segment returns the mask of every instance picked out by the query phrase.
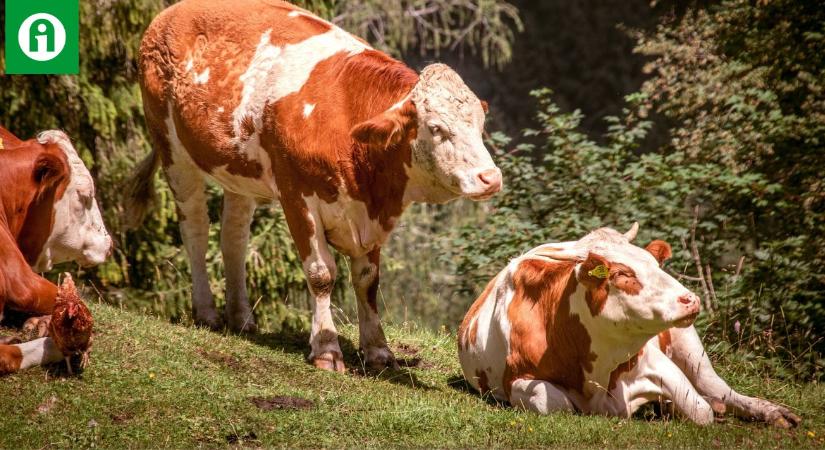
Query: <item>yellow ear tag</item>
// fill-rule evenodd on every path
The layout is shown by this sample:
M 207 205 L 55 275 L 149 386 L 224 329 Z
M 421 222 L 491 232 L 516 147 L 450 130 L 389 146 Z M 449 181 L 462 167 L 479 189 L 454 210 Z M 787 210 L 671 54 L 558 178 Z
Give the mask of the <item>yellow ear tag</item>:
M 593 269 L 587 272 L 589 275 L 598 278 L 603 279 L 608 278 L 609 274 L 609 269 L 604 265 L 598 265 Z
M 3 150 L 4 149 L 3 142 L 2 138 L 0 138 L 0 150 Z

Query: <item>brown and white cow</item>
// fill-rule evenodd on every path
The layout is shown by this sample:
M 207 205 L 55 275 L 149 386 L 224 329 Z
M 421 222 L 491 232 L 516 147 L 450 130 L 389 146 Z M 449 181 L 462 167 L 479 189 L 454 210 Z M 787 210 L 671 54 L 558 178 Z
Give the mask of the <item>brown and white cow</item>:
M 636 224 L 626 235 L 604 227 L 577 241 L 542 245 L 515 259 L 490 282 L 468 312 L 459 330 L 459 354 L 464 376 L 473 387 L 513 406 L 545 414 L 563 410 L 628 417 L 644 403 L 662 398 L 671 401 L 677 413 L 699 424 L 711 424 L 715 414 L 730 409 L 737 415 L 786 427 L 797 425 L 801 420 L 787 409 L 762 399 L 741 395 L 729 387 L 714 371 L 693 324 L 700 310 L 700 299 L 659 267 L 671 254 L 670 246 L 662 241 L 653 241 L 645 250 L 631 244 L 638 228 Z
M 250 223 L 258 202 L 280 201 L 314 298 L 310 360 L 321 369 L 345 370 L 330 307 L 330 296 L 337 269 L 329 245 L 350 257 L 353 283 L 359 303 L 360 344 L 368 364 L 376 367 L 396 364 L 384 338 L 376 306 L 380 248 L 410 202 L 444 202 L 462 196 L 482 201 L 501 189 L 501 174 L 481 141 L 486 109 L 455 72 L 441 64 L 430 65 L 419 74 L 339 28 L 291 4 L 273 0 L 238 0 L 230 5 L 218 0 L 184 0 L 161 13 L 146 31 L 140 51 L 141 85 L 145 112 L 154 150 L 138 169 L 132 189 L 134 201 L 131 211 L 138 220 L 149 203 L 153 170 L 162 165 L 179 207 L 182 237 L 190 259 L 193 283 L 193 313 L 196 323 L 217 327 L 219 319 L 208 281 L 205 261 L 209 222 L 204 185 L 208 178 L 224 187 L 221 245 L 226 274 L 226 323 L 237 332 L 254 329 L 246 288 L 245 261 Z
M 106 230 L 96 201 L 92 177 L 66 135 L 62 131 L 53 130 L 40 133 L 36 139 L 22 141 L 4 128 L 0 127 L 0 192 L 0 320 L 6 308 L 34 316 L 27 324 L 41 329 L 41 335 L 45 333 L 45 322 L 51 315 L 58 287 L 33 271 L 49 270 L 53 264 L 68 261 L 76 261 L 85 267 L 102 263 L 111 250 L 112 242 Z M 17 345 L 0 345 L 0 374 L 63 358 L 48 338 Z

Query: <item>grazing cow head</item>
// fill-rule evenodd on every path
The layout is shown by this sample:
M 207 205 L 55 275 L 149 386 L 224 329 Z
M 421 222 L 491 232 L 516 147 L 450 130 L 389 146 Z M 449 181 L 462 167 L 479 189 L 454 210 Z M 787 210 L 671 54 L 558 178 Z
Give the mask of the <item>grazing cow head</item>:
M 639 227 L 635 224 L 625 235 L 604 227 L 592 232 L 579 241 L 543 246 L 534 253 L 560 260 L 573 260 L 577 262 L 576 275 L 579 282 L 586 287 L 586 300 L 591 314 L 616 325 L 616 331 L 623 334 L 654 334 L 671 327 L 686 327 L 691 325 L 699 313 L 700 305 L 699 298 L 675 279 L 659 267 L 671 254 L 670 246 L 663 241 L 653 241 L 645 250 L 631 243 Z
M 423 177 L 428 201 L 442 202 L 461 196 L 477 200 L 486 200 L 502 189 L 501 171 L 497 168 L 483 142 L 482 135 L 485 120 L 486 104 L 479 100 L 465 84 L 458 74 L 444 64 L 431 64 L 423 70 L 409 96 L 379 116 L 354 127 L 351 133 L 355 139 L 364 143 L 387 145 L 395 144 L 403 139 L 412 139 L 412 160 L 413 170 Z
M 105 261 L 112 248 L 112 241 L 105 227 L 95 196 L 94 182 L 89 172 L 65 133 L 55 130 L 40 133 L 36 141 L 45 146 L 56 146 L 65 154 L 69 171 L 69 179 L 64 191 L 54 204 L 54 222 L 48 237 L 33 265 L 36 271 L 47 271 L 55 264 L 67 261 L 75 261 L 84 266 L 96 265 Z

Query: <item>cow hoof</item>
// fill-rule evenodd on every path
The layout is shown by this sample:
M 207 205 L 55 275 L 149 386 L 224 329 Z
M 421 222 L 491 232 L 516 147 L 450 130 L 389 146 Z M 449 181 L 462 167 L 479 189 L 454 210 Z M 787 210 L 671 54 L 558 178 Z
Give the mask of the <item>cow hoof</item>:
M 203 314 L 194 313 L 193 315 L 194 319 L 193 320 L 195 325 L 199 327 L 205 327 L 210 329 L 213 331 L 219 331 L 222 327 L 220 319 L 216 312 L 212 311 L 211 313 Z
M 797 426 L 801 423 L 802 419 L 798 416 L 787 409 L 783 407 L 776 406 L 775 408 L 765 413 L 764 421 L 769 424 L 775 427 L 785 429 L 793 428 Z
M 49 331 L 49 327 L 51 320 L 51 316 L 30 317 L 24 324 L 22 330 L 24 334 L 34 338 L 40 338 L 48 336 Z
M 346 371 L 343 359 L 343 355 L 339 352 L 329 351 L 316 356 L 311 359 L 313 365 L 318 368 L 323 370 L 332 371 L 343 373 Z
M 365 362 L 367 367 L 374 370 L 380 370 L 387 369 L 400 370 L 400 367 L 396 360 L 392 351 L 385 347 L 374 347 L 365 349 L 364 352 Z
M 237 316 L 231 317 L 227 317 L 225 321 L 229 324 L 229 328 L 234 332 L 239 334 L 246 333 L 253 334 L 257 332 L 257 325 L 254 316 L 248 315 L 244 315 L 241 319 L 236 319 Z

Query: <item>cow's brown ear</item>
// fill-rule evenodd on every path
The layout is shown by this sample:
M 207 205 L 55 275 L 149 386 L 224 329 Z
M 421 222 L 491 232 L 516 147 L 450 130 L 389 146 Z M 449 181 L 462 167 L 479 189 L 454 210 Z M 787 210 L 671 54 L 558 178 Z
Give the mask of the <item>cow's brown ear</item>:
M 37 157 L 34 165 L 33 174 L 33 178 L 35 182 L 41 190 L 58 184 L 64 180 L 68 175 L 68 171 L 66 163 L 59 157 L 50 153 L 45 153 Z
M 666 242 L 662 240 L 654 240 L 645 247 L 646 250 L 653 255 L 658 262 L 660 266 L 667 260 L 672 257 L 672 250 L 670 245 Z
M 489 107 L 488 102 L 484 100 L 480 100 L 481 105 L 483 110 L 485 114 L 488 114 L 489 112 Z
M 416 123 L 416 111 L 415 107 L 411 101 L 407 101 L 402 106 L 388 110 L 366 121 L 360 123 L 356 125 L 351 129 L 350 134 L 357 142 L 372 146 L 388 147 L 397 144 L 407 137 L 410 133 L 415 131 Z
M 17 146 L 23 142 L 4 127 L 0 126 L 0 150 L 6 149 Z
M 579 282 L 587 287 L 586 301 L 592 315 L 595 316 L 601 312 L 607 300 L 608 294 L 608 285 L 610 265 L 608 261 L 603 257 L 591 252 L 585 261 L 580 266 L 577 278 Z

